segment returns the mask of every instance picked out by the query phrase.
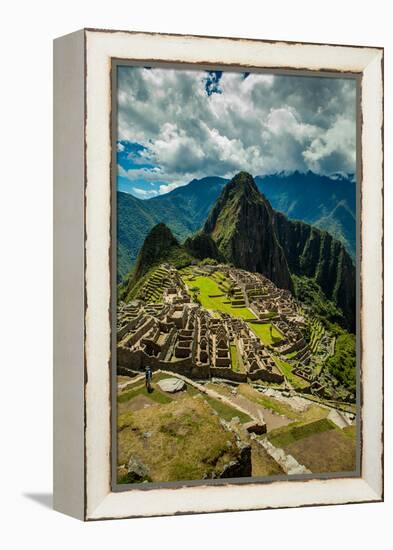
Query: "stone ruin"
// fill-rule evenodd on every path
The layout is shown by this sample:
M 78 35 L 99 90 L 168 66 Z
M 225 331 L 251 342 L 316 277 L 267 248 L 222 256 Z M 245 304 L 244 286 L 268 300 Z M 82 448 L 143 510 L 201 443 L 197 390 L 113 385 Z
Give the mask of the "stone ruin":
M 196 379 L 207 379 L 213 376 L 236 381 L 259 380 L 281 383 L 284 379 L 276 365 L 272 353 L 293 364 L 293 373 L 310 383 L 313 393 L 324 392 L 329 383 L 317 385 L 315 379 L 315 358 L 322 360 L 334 352 L 334 342 L 325 331 L 315 330 L 317 337 L 310 344 L 305 340 L 304 330 L 308 322 L 304 312 L 288 290 L 279 289 L 270 280 L 258 273 L 252 273 L 225 265 L 213 266 L 194 266 L 191 278 L 202 275 L 214 276 L 217 271 L 231 290 L 230 302 L 233 307 L 248 307 L 256 317 L 255 323 L 271 323 L 281 336 L 280 340 L 273 342 L 271 349 L 263 344 L 250 328 L 246 321 L 222 312 L 219 318 L 209 311 L 192 302 L 188 289 L 177 270 L 168 264 L 162 264 L 145 284 L 140 294 L 141 299 L 128 304 L 120 303 L 118 308 L 117 331 L 119 370 L 127 369 L 140 370 L 147 366 L 164 369 L 189 376 Z M 235 372 L 232 363 L 232 355 L 236 355 L 238 366 Z M 220 288 L 224 288 L 222 281 L 217 278 Z

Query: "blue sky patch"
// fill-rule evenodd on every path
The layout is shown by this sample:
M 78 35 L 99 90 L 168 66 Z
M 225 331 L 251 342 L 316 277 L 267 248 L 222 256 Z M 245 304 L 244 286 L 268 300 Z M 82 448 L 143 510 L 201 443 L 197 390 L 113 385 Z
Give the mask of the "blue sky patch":
M 222 71 L 209 71 L 208 70 L 207 75 L 205 82 L 205 90 L 208 96 L 212 95 L 213 93 L 217 93 L 221 94 L 222 92 L 221 88 L 220 87 L 220 80 L 222 76 Z

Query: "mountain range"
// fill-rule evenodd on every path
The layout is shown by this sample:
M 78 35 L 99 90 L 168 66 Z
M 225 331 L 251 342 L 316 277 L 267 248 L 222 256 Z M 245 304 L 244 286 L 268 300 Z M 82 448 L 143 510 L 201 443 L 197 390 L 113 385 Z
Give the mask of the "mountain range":
M 122 297 L 132 298 L 134 288 L 148 272 L 150 268 L 166 260 L 180 267 L 195 259 L 211 259 L 231 264 L 239 268 L 264 274 L 279 287 L 295 292 L 295 277 L 301 277 L 311 281 L 322 292 L 324 297 L 340 309 L 344 326 L 353 332 L 355 325 L 355 267 L 343 244 L 325 231 L 300 221 L 293 221 L 283 214 L 274 210 L 268 200 L 260 191 L 251 175 L 245 172 L 241 172 L 225 185 L 210 211 L 201 230 L 186 239 L 182 246 L 162 220 L 147 234 L 138 256 L 135 268 L 123 285 Z
M 158 223 L 165 223 L 177 238 L 182 241 L 202 227 L 212 207 L 229 180 L 218 177 L 208 177 L 200 179 L 195 179 L 186 185 L 177 188 L 166 194 L 146 200 L 142 200 L 123 192 L 117 192 L 118 280 L 121 281 L 134 265 L 139 251 L 148 232 Z M 312 172 L 302 173 L 296 171 L 291 173 L 282 173 L 265 176 L 257 176 L 254 181 L 257 187 L 269 201 L 273 209 L 284 214 L 292 220 L 304 221 L 328 232 L 343 244 L 353 260 L 356 252 L 356 184 L 352 175 L 339 174 L 329 177 L 316 174 Z

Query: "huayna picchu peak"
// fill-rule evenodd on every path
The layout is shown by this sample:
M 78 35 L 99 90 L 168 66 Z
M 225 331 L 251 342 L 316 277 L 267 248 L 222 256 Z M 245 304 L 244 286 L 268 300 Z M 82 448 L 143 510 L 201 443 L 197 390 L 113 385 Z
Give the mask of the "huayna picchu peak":
M 270 205 L 258 190 L 251 175 L 245 172 L 240 172 L 225 187 L 215 204 L 203 228 L 202 232 L 211 236 L 216 243 L 219 251 L 227 261 L 234 265 L 253 272 L 259 272 L 265 275 L 281 288 L 292 289 L 292 282 L 285 257 L 274 230 L 274 222 L 273 213 Z

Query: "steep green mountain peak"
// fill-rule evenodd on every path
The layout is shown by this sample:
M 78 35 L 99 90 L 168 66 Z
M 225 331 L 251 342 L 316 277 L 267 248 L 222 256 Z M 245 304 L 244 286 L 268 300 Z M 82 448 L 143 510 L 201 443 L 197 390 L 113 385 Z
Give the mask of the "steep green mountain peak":
M 180 268 L 189 265 L 194 258 L 186 248 L 180 244 L 171 231 L 164 223 L 159 223 L 153 227 L 146 237 L 138 255 L 134 272 L 129 273 L 128 277 L 123 284 L 119 293 L 119 298 L 128 301 L 136 296 L 145 278 L 162 263 L 170 263 L 176 267 Z
M 211 236 L 215 242 L 221 255 L 228 261 L 249 271 L 256 271 L 264 274 L 278 286 L 282 288 L 292 289 L 292 282 L 285 257 L 274 230 L 274 224 L 273 213 L 270 205 L 257 188 L 253 178 L 248 172 L 239 172 L 225 187 L 216 202 L 203 228 L 203 232 Z
M 252 176 L 252 175 L 245 171 L 241 171 L 233 177 L 233 179 L 228 183 L 225 190 L 229 193 L 234 191 L 239 194 L 246 196 L 248 195 L 255 196 L 255 193 L 259 195 L 258 189 Z
M 170 229 L 163 223 L 159 223 L 153 227 L 147 236 L 140 251 L 138 256 L 134 273 L 134 278 L 138 279 L 153 265 L 159 262 L 162 258 L 167 256 L 171 248 L 178 248 L 179 244 L 177 240 L 173 235 Z

